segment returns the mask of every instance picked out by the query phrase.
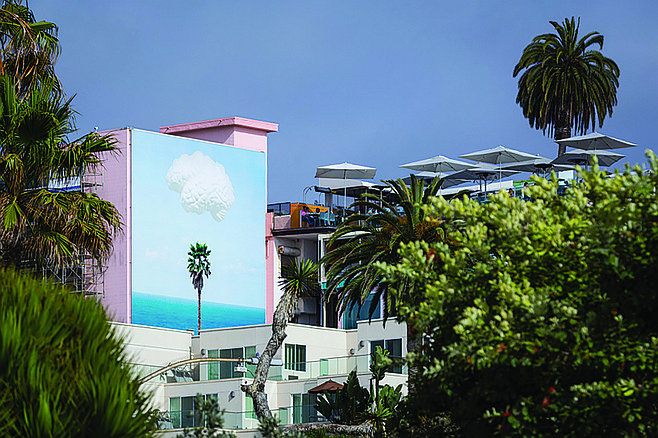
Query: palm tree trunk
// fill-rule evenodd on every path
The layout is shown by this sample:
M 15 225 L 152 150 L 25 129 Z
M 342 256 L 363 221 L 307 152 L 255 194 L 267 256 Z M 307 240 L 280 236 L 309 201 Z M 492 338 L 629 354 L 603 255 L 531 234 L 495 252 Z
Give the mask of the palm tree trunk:
M 571 137 L 571 122 L 570 111 L 564 110 L 560 112 L 559 120 L 556 122 L 555 128 L 554 139 L 559 140 Z M 558 157 L 562 156 L 566 151 L 566 145 L 558 144 Z
M 200 335 L 201 325 L 201 290 L 199 287 L 198 292 L 198 326 L 197 335 Z
M 418 350 L 421 341 L 420 337 L 413 333 L 409 326 L 407 326 L 407 352 L 414 352 Z M 408 368 L 408 376 L 407 381 L 408 387 L 408 391 L 411 395 L 415 390 L 415 383 L 414 381 L 418 370 L 416 366 L 411 366 L 411 364 Z

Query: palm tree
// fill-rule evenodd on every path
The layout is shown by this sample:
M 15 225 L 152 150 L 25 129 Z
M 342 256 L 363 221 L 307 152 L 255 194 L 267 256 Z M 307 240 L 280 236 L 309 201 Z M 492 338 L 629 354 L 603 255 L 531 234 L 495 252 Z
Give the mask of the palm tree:
M 112 249 L 112 238 L 121 228 L 121 216 L 112 204 L 84 191 L 81 185 L 84 174 L 101 166 L 101 154 L 115 152 L 114 140 L 91 133 L 71 142 L 67 136 L 75 131 L 70 100 L 64 100 L 53 81 L 44 81 L 33 86 L 24 98 L 19 97 L 13 78 L 0 75 L 0 222 L 0 267 L 32 268 L 37 267 L 60 267 L 72 258 L 87 254 L 98 264 L 102 264 L 109 256 Z
M 208 277 L 211 275 L 209 258 L 211 251 L 208 249 L 206 244 L 201 244 L 197 242 L 195 245 L 191 243 L 188 255 L 188 271 L 189 271 L 193 286 L 198 292 L 198 333 L 200 333 L 201 325 L 201 295 L 204 284 L 204 276 Z
M 57 90 L 62 91 L 54 70 L 54 64 L 60 52 L 60 47 L 57 35 L 58 28 L 54 23 L 43 21 L 37 22 L 32 11 L 19 0 L 4 0 L 0 9 L 0 75 L 8 75 L 13 78 L 20 96 L 26 95 L 33 85 L 43 80 L 53 81 L 57 86 Z
M 405 280 L 393 284 L 384 279 L 383 275 L 377 266 L 378 262 L 395 265 L 400 261 L 399 250 L 402 244 L 418 241 L 424 241 L 430 243 L 445 239 L 444 223 L 428 217 L 423 206 L 431 202 L 430 198 L 436 195 L 443 181 L 437 177 L 426 187 L 412 175 L 409 187 L 401 179 L 385 181 L 395 196 L 397 203 L 391 203 L 375 195 L 366 195 L 352 205 L 361 207 L 374 214 L 359 214 L 351 216 L 347 222 L 341 224 L 328 242 L 330 250 L 321 261 L 327 268 L 327 288 L 324 292 L 324 297 L 327 301 L 336 295 L 339 309 L 342 313 L 356 306 L 362 306 L 368 297 L 373 294 L 368 316 L 372 317 L 378 303 L 383 301 L 384 319 L 396 310 L 396 297 L 409 306 L 417 306 L 421 297 L 415 292 L 413 282 Z M 419 333 L 407 330 L 407 350 L 411 352 L 416 351 L 420 343 Z M 415 368 L 409 368 L 409 392 L 414 392 L 413 377 L 416 372 Z
M 318 264 L 308 260 L 294 259 L 292 263 L 284 264 L 281 269 L 281 278 L 279 283 L 284 292 L 273 315 L 272 334 L 265 349 L 260 356 L 252 384 L 240 386 L 242 390 L 252 397 L 254 404 L 254 409 L 260 421 L 272 418 L 272 416 L 264 389 L 272 359 L 281 346 L 287 335 L 285 331 L 288 323 L 294 316 L 300 298 L 313 295 L 319 291 L 318 272 Z
M 516 102 L 520 105 L 531 126 L 553 135 L 556 140 L 571 137 L 572 126 L 580 134 L 586 133 L 590 126 L 595 127 L 597 119 L 600 127 L 608 114 L 612 114 L 613 108 L 617 103 L 616 95 L 620 70 L 616 63 L 590 47 L 596 45 L 602 50 L 604 38 L 599 32 L 591 32 L 579 39 L 579 31 L 580 19 L 576 22 L 572 16 L 571 20 L 565 19 L 563 23 L 550 22 L 557 32 L 538 35 L 525 49 L 513 73 L 514 78 L 522 71 L 519 81 Z M 566 146 L 559 145 L 558 157 L 565 152 Z
M 394 309 L 395 303 L 393 297 L 389 292 L 391 285 L 385 280 L 375 264 L 379 262 L 395 264 L 399 261 L 398 250 L 402 244 L 420 240 L 433 242 L 443 237 L 443 233 L 440 224 L 428 221 L 425 212 L 420 206 L 429 202 L 429 198 L 436 195 L 442 180 L 436 178 L 426 187 L 413 176 L 409 187 L 401 179 L 385 181 L 395 196 L 397 202 L 391 203 L 376 195 L 367 194 L 352 205 L 375 213 L 353 215 L 339 227 L 328 242 L 329 251 L 321 261 L 327 268 L 327 288 L 325 292 L 325 300 L 336 294 L 340 313 L 350 310 L 355 306 L 362 306 L 371 293 L 373 295 L 368 314 L 372 317 L 378 303 L 383 299 L 385 319 Z M 409 296 L 409 284 L 397 284 L 396 288 L 399 294 Z

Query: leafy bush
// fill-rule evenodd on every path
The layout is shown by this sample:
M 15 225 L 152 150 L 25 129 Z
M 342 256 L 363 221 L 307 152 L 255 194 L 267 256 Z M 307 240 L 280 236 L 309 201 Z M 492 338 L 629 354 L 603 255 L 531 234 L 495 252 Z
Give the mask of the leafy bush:
M 0 276 L 0 305 L 3 315 L 0 321 L 0 418 L 0 435 L 31 437 L 153 437 L 155 414 L 148 406 L 148 397 L 139 388 L 139 383 L 126 364 L 121 340 L 114 335 L 101 307 L 96 301 L 73 295 L 57 286 L 23 277 L 11 271 L 1 271 Z
M 499 193 L 486 205 L 465 199 L 449 203 L 438 197 L 427 212 L 451 226 L 446 241 L 433 243 L 415 242 L 401 249 L 402 262 L 394 266 L 379 265 L 390 281 L 405 281 L 423 298 L 420 304 L 405 302 L 405 295 L 397 294 L 401 319 L 407 322 L 411 331 L 425 336 L 420 353 L 410 355 L 411 365 L 419 368 L 413 379 L 417 389 L 410 400 L 419 416 L 430 419 L 445 411 L 461 429 L 462 436 L 658 436 L 658 327 L 656 290 L 658 283 L 658 163 L 653 153 L 648 153 L 653 171 L 647 174 L 637 167 L 610 178 L 596 168 L 582 173 L 582 182 L 559 197 L 557 183 L 535 178 L 531 203 Z

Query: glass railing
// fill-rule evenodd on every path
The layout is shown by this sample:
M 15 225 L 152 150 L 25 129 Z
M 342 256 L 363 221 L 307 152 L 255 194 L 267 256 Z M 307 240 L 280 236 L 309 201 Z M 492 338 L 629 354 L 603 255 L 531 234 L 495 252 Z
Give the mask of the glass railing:
M 309 405 L 289 406 L 271 410 L 272 414 L 279 419 L 282 426 L 294 424 L 325 422 L 325 418 L 315 410 L 315 404 Z M 193 410 L 182 410 L 180 411 L 173 411 L 163 412 L 157 427 L 161 430 L 180 429 L 197 427 L 205 422 L 201 413 Z M 257 429 L 259 422 L 254 410 L 249 411 L 237 411 L 232 412 L 228 411 L 223 411 L 224 429 L 240 430 L 243 429 Z
M 370 354 L 335 357 L 303 362 L 269 366 L 268 380 L 273 381 L 304 379 L 313 379 L 322 377 L 346 375 L 355 370 L 359 373 L 369 373 Z M 234 372 L 231 376 L 224 377 L 213 372 L 208 372 L 209 363 L 202 363 L 183 366 L 171 369 L 152 378 L 149 382 L 154 383 L 180 383 L 200 381 L 237 379 L 254 377 L 253 371 L 256 367 L 251 365 L 247 367 L 247 371 L 236 377 Z M 141 378 L 159 370 L 163 366 L 132 364 L 133 370 L 139 378 Z M 391 371 L 400 374 L 407 374 L 407 368 L 406 364 Z M 232 364 L 237 367 L 238 363 Z

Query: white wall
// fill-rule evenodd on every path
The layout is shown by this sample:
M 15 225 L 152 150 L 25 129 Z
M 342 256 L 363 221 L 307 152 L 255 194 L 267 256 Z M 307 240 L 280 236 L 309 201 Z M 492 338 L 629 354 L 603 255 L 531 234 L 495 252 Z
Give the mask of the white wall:
M 171 362 L 190 358 L 190 351 L 192 332 L 161 328 L 141 326 L 119 323 L 111 323 L 116 333 L 124 339 L 125 347 L 129 362 L 147 365 L 158 365 L 163 366 Z

